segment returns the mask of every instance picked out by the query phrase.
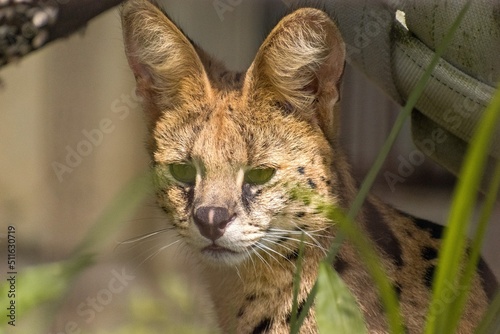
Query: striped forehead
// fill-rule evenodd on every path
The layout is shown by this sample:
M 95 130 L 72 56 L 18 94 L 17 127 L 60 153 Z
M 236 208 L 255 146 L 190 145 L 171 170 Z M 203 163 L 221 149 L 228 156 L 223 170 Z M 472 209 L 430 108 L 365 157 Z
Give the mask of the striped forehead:
M 234 167 L 248 164 L 247 158 L 248 154 L 247 146 L 247 142 L 241 126 L 236 120 L 237 115 L 234 108 L 230 105 L 226 104 L 216 108 L 206 117 L 196 138 L 192 151 L 192 156 L 203 161 L 205 165 L 215 168 L 219 168 L 230 165 Z

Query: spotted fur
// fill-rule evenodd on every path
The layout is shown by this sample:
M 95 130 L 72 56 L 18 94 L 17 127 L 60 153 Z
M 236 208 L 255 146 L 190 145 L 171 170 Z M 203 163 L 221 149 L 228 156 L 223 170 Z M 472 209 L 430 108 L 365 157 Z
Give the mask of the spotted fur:
M 340 85 L 345 59 L 345 48 L 338 29 L 325 13 L 311 8 L 300 9 L 282 19 L 262 44 L 251 66 L 246 73 L 231 73 L 188 39 L 157 6 L 147 0 L 128 0 L 121 10 L 126 53 L 137 82 L 137 90 L 143 98 L 150 133 L 148 146 L 158 187 L 158 201 L 181 240 L 188 245 L 192 255 L 201 259 L 220 327 L 224 333 L 288 333 L 292 307 L 292 283 L 301 238 L 305 243 L 302 279 L 299 295 L 299 313 L 315 280 L 319 262 L 336 234 L 335 224 L 326 220 L 313 203 L 295 195 L 294 189 L 307 189 L 323 200 L 345 209 L 349 207 L 356 192 L 356 186 L 343 153 L 338 144 L 338 104 L 340 97 Z M 400 299 L 405 324 L 410 333 L 421 333 L 429 301 L 431 280 L 434 274 L 441 233 L 435 225 L 405 215 L 370 197 L 356 220 L 375 243 Z M 357 299 L 371 333 L 386 333 L 387 325 L 377 292 L 355 250 L 349 243 L 344 243 L 333 265 Z M 495 284 L 486 266 L 481 266 L 486 278 L 475 277 L 473 293 L 460 326 L 459 333 L 471 333 L 487 307 L 489 295 Z M 196 180 L 191 184 L 182 184 L 171 175 L 169 164 L 189 163 L 196 167 Z M 249 169 L 261 167 L 275 168 L 275 173 L 268 182 L 260 185 L 245 183 L 244 175 Z M 221 233 L 212 235 L 198 227 L 196 219 L 211 222 L 225 216 L 230 217 Z M 313 307 L 305 319 L 301 333 L 317 333 Z M 204 208 L 203 217 L 196 217 L 199 207 L 218 208 L 217 214 Z

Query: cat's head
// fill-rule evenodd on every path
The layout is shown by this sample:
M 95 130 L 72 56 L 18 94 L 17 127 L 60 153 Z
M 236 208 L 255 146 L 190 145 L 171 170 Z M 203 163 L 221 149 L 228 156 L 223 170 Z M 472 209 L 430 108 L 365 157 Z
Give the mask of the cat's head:
M 157 183 L 158 202 L 168 215 L 168 221 L 194 252 L 209 262 L 235 264 L 251 257 L 285 257 L 296 254 L 302 233 L 306 234 L 305 241 L 314 245 L 316 231 L 325 228 L 322 215 L 293 190 L 303 188 L 334 201 L 334 189 L 339 186 L 332 172 L 332 165 L 337 157 L 332 149 L 337 135 L 338 118 L 334 110 L 339 100 L 339 87 L 345 61 L 345 48 L 338 29 L 325 13 L 315 9 L 300 9 L 282 19 L 262 44 L 250 68 L 245 74 L 230 73 L 191 42 L 167 17 L 158 7 L 145 0 L 130 0 L 121 8 L 127 58 L 137 80 L 137 91 L 144 100 L 143 105 L 149 128 L 149 147 Z

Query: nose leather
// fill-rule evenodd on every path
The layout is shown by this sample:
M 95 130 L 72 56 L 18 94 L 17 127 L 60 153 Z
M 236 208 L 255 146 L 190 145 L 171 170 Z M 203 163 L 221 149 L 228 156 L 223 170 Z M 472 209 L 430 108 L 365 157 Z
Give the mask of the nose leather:
M 223 236 L 227 227 L 232 221 L 234 216 L 227 208 L 221 207 L 203 206 L 196 209 L 194 215 L 194 221 L 200 232 L 203 236 L 213 241 L 214 241 Z

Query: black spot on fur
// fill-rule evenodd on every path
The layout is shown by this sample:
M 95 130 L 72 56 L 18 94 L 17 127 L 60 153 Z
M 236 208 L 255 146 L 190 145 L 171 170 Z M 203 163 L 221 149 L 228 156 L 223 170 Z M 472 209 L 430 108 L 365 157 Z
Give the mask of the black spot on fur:
M 297 311 L 297 317 L 300 317 L 306 302 L 306 300 L 302 300 L 298 306 Z
M 282 238 L 281 236 L 277 242 L 278 244 L 282 244 L 286 242 L 288 239 L 288 237 L 284 236 L 282 236 Z
M 281 110 L 284 115 L 288 115 L 292 113 L 294 110 L 294 108 L 291 103 L 290 103 L 286 101 L 275 101 L 274 106 L 279 109 Z
M 296 219 L 297 218 L 301 218 L 305 216 L 305 212 L 299 212 L 295 214 Z
M 249 302 L 251 302 L 255 300 L 256 300 L 257 296 L 255 294 L 251 294 L 246 296 L 246 300 Z
M 272 319 L 270 318 L 265 318 L 253 329 L 252 334 L 264 333 L 270 329 L 272 325 Z
M 192 132 L 196 134 L 200 133 L 200 132 L 202 128 L 203 127 L 199 124 L 197 124 L 192 127 Z
M 477 271 L 481 279 L 482 286 L 490 302 L 492 301 L 498 289 L 498 283 L 495 276 L 484 260 L 480 257 L 477 267 Z
M 316 189 L 317 187 L 317 186 L 312 179 L 308 178 L 308 184 L 312 189 Z
M 424 283 L 428 288 L 432 288 L 432 284 L 435 271 L 436 267 L 434 265 L 430 265 L 426 270 L 423 277 Z
M 304 175 L 305 173 L 305 168 L 303 167 L 298 167 L 297 170 L 299 173 L 299 174 Z
M 402 288 L 401 288 L 400 284 L 396 283 L 394 286 L 394 289 L 399 300 L 400 299 L 401 299 Z
M 237 317 L 239 318 L 243 316 L 244 314 L 245 307 L 241 307 L 238 312 Z
M 234 110 L 232 106 L 230 104 L 228 107 L 229 112 L 233 112 Z
M 339 275 L 343 273 L 349 267 L 349 263 L 342 258 L 340 257 L 336 257 L 334 263 L 333 262 L 333 267 L 335 270 Z
M 421 251 L 421 256 L 426 260 L 432 260 L 437 258 L 438 254 L 438 250 L 432 247 L 424 247 Z
M 306 302 L 306 300 L 304 299 L 298 304 L 297 311 L 296 319 L 298 319 L 300 317 Z M 291 311 L 287 314 L 286 321 L 289 325 L 292 317 L 292 311 Z
M 370 235 L 372 240 L 391 258 L 396 266 L 401 267 L 405 264 L 402 257 L 402 249 L 400 243 L 386 222 L 383 216 L 375 206 L 367 200 L 364 205 L 366 220 L 366 230 Z
M 287 254 L 286 257 L 288 260 L 292 261 L 292 262 L 297 260 L 299 255 L 299 254 L 298 250 L 293 250 L 293 251 Z
M 244 73 L 238 72 L 235 76 L 235 81 L 239 83 L 241 81 L 243 74 Z
M 430 233 L 431 237 L 437 239 L 441 239 L 443 234 L 444 227 L 426 220 L 413 217 L 410 216 L 413 220 L 416 226 L 417 226 L 421 229 L 426 231 Z

